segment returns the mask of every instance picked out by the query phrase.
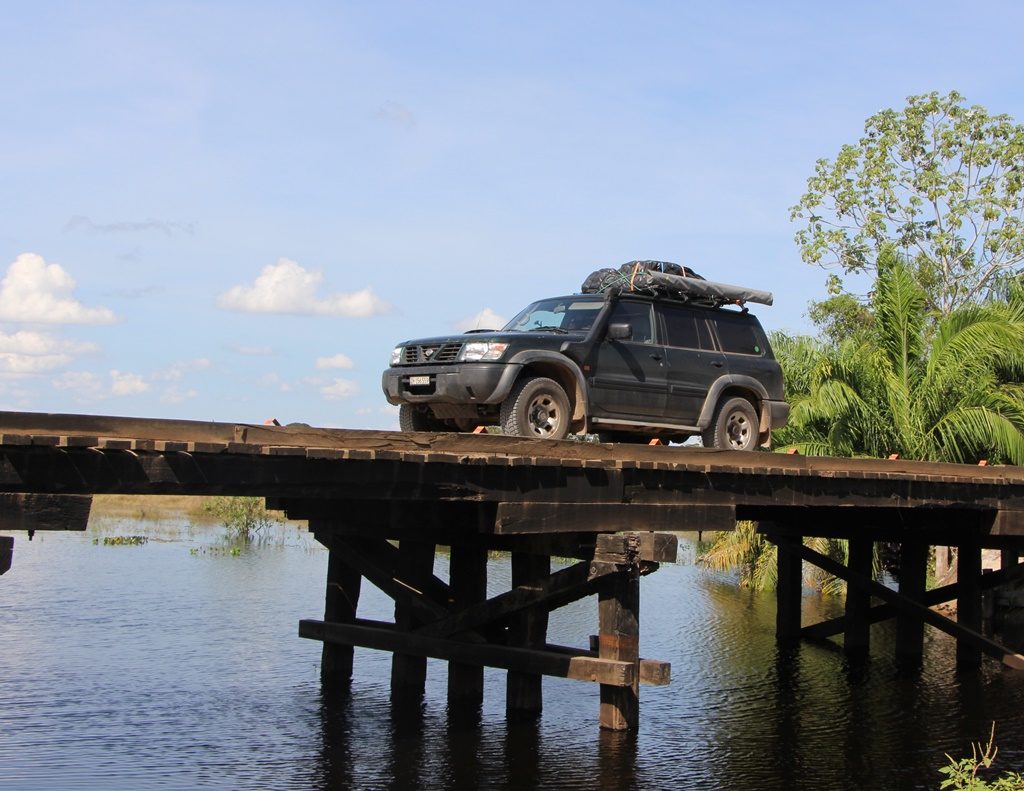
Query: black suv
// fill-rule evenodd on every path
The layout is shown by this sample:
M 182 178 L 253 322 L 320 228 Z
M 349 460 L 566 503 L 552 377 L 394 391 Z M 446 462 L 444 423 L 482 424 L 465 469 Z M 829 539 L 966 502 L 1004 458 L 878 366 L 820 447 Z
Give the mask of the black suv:
M 679 441 L 699 433 L 706 447 L 750 450 L 769 441 L 771 429 L 785 425 L 790 410 L 783 398 L 783 376 L 759 321 L 744 309 L 695 305 L 691 302 L 627 293 L 608 292 L 556 297 L 532 303 L 499 331 L 487 330 L 406 342 L 395 348 L 381 384 L 389 402 L 400 406 L 400 424 L 403 431 L 471 430 L 478 425 L 497 424 L 507 434 L 560 440 L 571 433 L 594 433 L 605 441 L 647 441 L 654 437 Z

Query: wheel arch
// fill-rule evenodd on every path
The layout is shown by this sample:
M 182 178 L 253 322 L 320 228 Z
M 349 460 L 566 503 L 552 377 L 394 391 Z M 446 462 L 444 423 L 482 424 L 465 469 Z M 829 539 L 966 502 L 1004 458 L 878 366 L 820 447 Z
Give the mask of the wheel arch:
M 702 430 L 707 429 L 711 424 L 717 405 L 727 398 L 737 396 L 748 399 L 759 416 L 759 430 L 761 434 L 770 431 L 770 417 L 766 403 L 768 396 L 766 388 L 756 379 L 747 376 L 725 375 L 715 381 L 710 388 L 696 425 Z
M 583 430 L 586 426 L 587 406 L 585 379 L 579 367 L 571 360 L 556 352 L 535 351 L 517 354 L 509 361 L 522 365 L 516 381 L 528 376 L 540 376 L 552 379 L 562 387 L 570 401 L 571 413 L 571 431 L 576 432 Z

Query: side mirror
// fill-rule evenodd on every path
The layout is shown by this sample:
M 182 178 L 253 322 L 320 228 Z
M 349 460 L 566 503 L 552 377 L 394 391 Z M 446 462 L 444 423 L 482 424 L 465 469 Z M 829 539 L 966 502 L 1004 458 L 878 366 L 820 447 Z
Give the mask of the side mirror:
M 627 323 L 611 323 L 608 328 L 607 337 L 611 340 L 626 341 L 632 338 L 633 333 L 631 324 Z

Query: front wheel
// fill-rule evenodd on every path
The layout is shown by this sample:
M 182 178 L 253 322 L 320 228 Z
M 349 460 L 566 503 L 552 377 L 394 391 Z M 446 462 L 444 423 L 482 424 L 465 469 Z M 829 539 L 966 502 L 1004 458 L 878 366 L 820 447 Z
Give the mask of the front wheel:
M 399 412 L 399 425 L 403 432 L 449 431 L 450 429 L 443 422 L 433 417 L 428 411 L 416 407 L 410 404 L 401 404 Z
M 569 432 L 571 418 L 569 400 L 563 388 L 556 381 L 543 377 L 521 379 L 515 386 L 507 399 L 501 404 L 500 418 L 503 434 L 545 439 L 564 439 Z
M 734 397 L 720 402 L 717 406 L 710 425 L 701 435 L 704 447 L 747 451 L 756 449 L 759 437 L 759 421 L 754 407 L 746 398 Z

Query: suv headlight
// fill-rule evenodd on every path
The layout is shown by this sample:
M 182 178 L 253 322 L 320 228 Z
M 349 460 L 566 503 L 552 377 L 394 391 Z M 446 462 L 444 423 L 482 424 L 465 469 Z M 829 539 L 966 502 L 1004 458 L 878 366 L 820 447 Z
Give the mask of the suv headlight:
M 393 349 L 391 353 L 390 360 L 390 366 L 395 366 L 399 364 L 401 360 L 403 349 L 404 348 L 400 346 Z
M 493 342 L 470 342 L 465 344 L 459 356 L 459 360 L 468 362 L 477 361 L 492 361 L 500 359 L 508 347 L 509 343 Z

